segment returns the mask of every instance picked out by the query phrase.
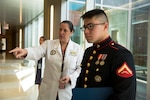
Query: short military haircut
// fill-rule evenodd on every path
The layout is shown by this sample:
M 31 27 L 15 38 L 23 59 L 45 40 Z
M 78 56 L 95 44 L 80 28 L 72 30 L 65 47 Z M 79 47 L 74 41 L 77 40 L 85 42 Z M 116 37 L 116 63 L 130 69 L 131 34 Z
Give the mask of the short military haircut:
M 80 17 L 84 20 L 86 18 L 91 18 L 95 16 L 96 17 L 103 17 L 106 22 L 108 22 L 108 18 L 106 14 L 103 10 L 99 9 L 94 9 L 92 10 L 91 10 L 87 12 L 83 15 Z

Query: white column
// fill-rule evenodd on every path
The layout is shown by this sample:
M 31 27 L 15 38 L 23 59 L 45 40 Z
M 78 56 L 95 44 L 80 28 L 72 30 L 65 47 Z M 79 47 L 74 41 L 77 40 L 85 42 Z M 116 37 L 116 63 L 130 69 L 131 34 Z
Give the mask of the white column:
M 132 14 L 131 9 L 131 5 L 132 7 L 131 2 L 133 1 L 129 0 L 129 4 L 128 15 L 128 30 L 126 42 L 126 46 L 129 50 L 134 51 L 132 50 L 131 49 L 131 25 L 132 27 L 131 18 L 131 12 Z M 132 44 L 133 44 L 133 43 L 132 42 Z
M 66 12 L 70 10 L 66 8 L 70 8 L 66 6 L 68 6 L 70 5 L 66 3 L 69 3 L 65 0 L 61 0 L 61 21 L 68 19 L 69 19 L 69 11 L 68 13 Z

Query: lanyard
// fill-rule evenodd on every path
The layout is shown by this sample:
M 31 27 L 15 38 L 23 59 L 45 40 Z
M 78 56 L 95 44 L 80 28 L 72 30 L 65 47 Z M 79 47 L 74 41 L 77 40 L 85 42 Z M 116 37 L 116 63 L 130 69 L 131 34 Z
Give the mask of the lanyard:
M 61 73 L 61 77 L 63 77 L 63 73 L 64 63 L 65 53 L 66 52 L 62 53 L 63 57 L 62 60 Z

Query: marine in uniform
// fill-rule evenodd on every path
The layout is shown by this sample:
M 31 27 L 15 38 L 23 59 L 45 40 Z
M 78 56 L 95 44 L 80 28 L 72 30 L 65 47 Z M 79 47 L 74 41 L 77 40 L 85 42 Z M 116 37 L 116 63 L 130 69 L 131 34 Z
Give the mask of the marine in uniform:
M 92 44 L 94 45 L 86 49 L 84 55 L 81 65 L 82 70 L 78 79 L 77 82 L 76 88 L 91 88 L 108 87 L 112 87 L 113 89 L 113 93 L 109 98 L 109 100 L 131 100 L 135 100 L 136 83 L 136 79 L 135 68 L 133 58 L 131 53 L 127 49 L 120 45 L 116 43 L 112 40 L 110 36 L 108 38 L 97 44 Z

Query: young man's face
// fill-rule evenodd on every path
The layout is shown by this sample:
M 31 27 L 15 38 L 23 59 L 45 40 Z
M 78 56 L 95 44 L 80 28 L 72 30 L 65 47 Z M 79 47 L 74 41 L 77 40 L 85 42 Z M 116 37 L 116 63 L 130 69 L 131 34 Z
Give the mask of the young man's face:
M 106 27 L 107 24 L 104 22 L 102 22 L 94 17 L 90 18 L 85 18 L 84 21 L 84 26 L 85 28 L 84 33 L 86 38 L 89 43 L 98 43 L 102 41 L 105 37 Z

